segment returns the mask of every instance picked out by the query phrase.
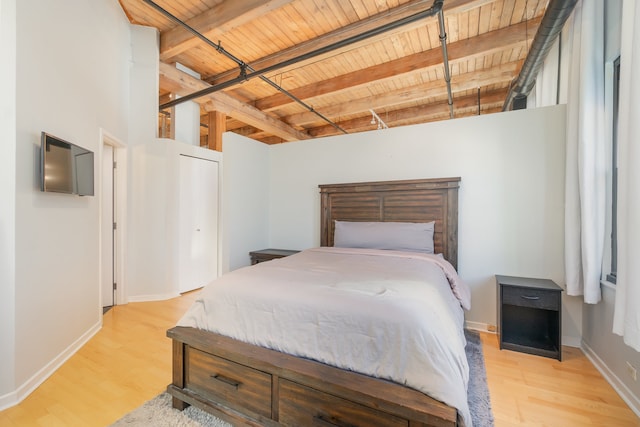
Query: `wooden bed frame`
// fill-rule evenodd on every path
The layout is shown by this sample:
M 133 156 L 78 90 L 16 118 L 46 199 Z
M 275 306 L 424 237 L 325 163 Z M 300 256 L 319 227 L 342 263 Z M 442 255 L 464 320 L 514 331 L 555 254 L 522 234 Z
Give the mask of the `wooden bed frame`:
M 190 405 L 203 409 L 235 425 L 264 426 L 401 426 L 416 427 L 457 425 L 457 410 L 408 387 L 242 342 L 218 334 L 185 327 L 174 327 L 166 333 L 173 341 L 173 380 L 167 390 L 173 397 L 173 408 L 183 409 Z M 331 246 L 333 242 L 333 225 L 335 220 L 364 221 L 435 222 L 434 248 L 457 268 L 457 194 L 460 178 L 321 185 L 321 246 Z

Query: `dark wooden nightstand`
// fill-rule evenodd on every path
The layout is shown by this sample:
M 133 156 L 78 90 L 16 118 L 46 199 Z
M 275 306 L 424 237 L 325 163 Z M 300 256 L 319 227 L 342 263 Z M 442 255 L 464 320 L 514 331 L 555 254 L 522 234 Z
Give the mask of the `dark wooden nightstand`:
M 561 315 L 562 311 L 561 288 L 554 282 L 550 280 L 496 275 L 497 286 L 498 328 L 500 349 L 507 349 L 561 360 L 562 353 L 561 332 L 562 320 Z
M 267 261 L 292 255 L 300 251 L 295 250 L 291 250 L 275 249 L 269 248 L 271 249 L 266 249 L 255 251 L 249 253 L 251 260 L 251 264 L 253 265 L 258 263 Z

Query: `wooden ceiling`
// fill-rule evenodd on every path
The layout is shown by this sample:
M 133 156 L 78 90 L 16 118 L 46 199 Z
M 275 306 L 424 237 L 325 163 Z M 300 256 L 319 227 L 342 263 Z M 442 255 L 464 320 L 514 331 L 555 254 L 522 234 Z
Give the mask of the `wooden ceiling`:
M 437 16 L 427 17 L 355 43 L 281 67 L 277 65 L 394 21 L 430 9 L 434 0 L 153 0 L 156 4 L 212 42 L 208 44 L 145 0 L 118 0 L 131 23 L 158 28 L 160 35 L 160 105 L 166 104 L 177 95 L 183 96 L 238 78 L 242 68 L 215 48 L 220 47 L 247 65 L 245 72 L 273 70 L 257 76 L 195 99 L 201 106 L 202 135 L 206 138 L 208 123 L 266 143 L 275 143 L 378 129 L 371 110 L 389 127 L 451 119 Z M 443 9 L 455 118 L 501 111 L 510 84 L 517 77 L 549 0 L 445 0 Z M 192 77 L 175 67 L 176 62 L 200 74 L 200 79 Z M 297 102 L 279 90 L 279 86 L 302 102 Z

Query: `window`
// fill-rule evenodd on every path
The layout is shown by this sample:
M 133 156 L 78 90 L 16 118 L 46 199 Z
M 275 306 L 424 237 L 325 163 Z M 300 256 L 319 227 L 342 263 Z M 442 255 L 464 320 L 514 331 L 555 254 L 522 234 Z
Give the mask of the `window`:
M 617 267 L 617 140 L 619 92 L 620 70 L 620 59 L 619 57 L 614 61 L 613 92 L 613 125 L 612 148 L 612 210 L 611 253 L 611 267 L 610 272 L 607 276 L 607 282 L 616 283 Z

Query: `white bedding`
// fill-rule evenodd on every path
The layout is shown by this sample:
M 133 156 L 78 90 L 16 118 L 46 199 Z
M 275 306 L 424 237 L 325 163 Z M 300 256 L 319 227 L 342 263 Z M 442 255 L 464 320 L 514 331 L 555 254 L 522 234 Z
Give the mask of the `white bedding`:
M 407 385 L 458 409 L 463 425 L 472 426 L 467 400 L 468 366 L 464 348 L 466 343 L 463 331 L 463 307 L 469 308 L 469 290 L 459 280 L 452 266 L 439 256 L 408 252 L 324 247 L 307 250 L 289 257 L 258 264 L 228 273 L 205 287 L 197 299 L 178 324 L 219 333 L 239 340 Z

